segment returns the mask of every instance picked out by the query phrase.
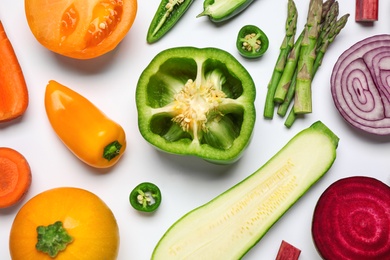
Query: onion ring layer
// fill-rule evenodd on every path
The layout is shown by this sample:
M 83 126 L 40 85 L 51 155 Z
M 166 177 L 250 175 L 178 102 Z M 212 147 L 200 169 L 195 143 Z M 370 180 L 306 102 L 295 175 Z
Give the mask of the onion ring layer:
M 336 107 L 344 119 L 353 126 L 367 132 L 378 135 L 390 135 L 390 35 L 383 34 L 370 37 L 358 42 L 345 51 L 338 59 L 333 69 L 331 79 L 331 90 L 333 99 Z

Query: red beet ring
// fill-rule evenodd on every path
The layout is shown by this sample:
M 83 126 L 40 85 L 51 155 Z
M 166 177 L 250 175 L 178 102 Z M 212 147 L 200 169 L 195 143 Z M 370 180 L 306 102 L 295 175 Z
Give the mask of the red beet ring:
M 336 107 L 344 119 L 353 126 L 366 132 L 378 135 L 390 135 L 390 35 L 384 34 L 372 36 L 356 43 L 344 52 L 338 59 L 333 69 L 330 82 L 333 100 Z
M 351 260 L 379 260 L 390 259 L 390 187 L 378 180 L 370 177 L 356 176 L 338 180 L 329 186 L 320 197 L 314 211 L 312 225 L 312 233 L 313 241 L 318 252 L 324 259 L 331 260 L 342 260 L 346 259 Z

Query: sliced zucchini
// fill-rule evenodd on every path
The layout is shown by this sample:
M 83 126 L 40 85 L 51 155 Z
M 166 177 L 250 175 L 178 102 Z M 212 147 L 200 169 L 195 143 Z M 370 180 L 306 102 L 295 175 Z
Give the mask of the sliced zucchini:
M 258 242 L 278 219 L 317 181 L 327 172 L 334 162 L 339 139 L 331 130 L 320 121 L 318 121 L 295 136 L 276 154 L 265 164 L 250 176 L 204 205 L 192 210 L 181 218 L 170 227 L 157 244 L 152 255 L 152 259 L 239 259 Z

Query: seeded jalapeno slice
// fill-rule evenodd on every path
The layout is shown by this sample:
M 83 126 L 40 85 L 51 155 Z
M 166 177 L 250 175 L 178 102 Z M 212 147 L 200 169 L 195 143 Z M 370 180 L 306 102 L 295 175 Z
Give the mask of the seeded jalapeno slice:
M 143 182 L 136 186 L 131 192 L 129 198 L 130 203 L 135 210 L 146 212 L 152 212 L 156 210 L 159 206 L 161 204 L 161 200 L 162 198 L 160 190 L 155 184 L 148 182 Z
M 243 57 L 248 58 L 257 58 L 263 55 L 268 49 L 269 41 L 267 36 L 261 29 L 254 25 L 246 25 L 241 28 L 237 36 L 236 46 L 238 51 Z

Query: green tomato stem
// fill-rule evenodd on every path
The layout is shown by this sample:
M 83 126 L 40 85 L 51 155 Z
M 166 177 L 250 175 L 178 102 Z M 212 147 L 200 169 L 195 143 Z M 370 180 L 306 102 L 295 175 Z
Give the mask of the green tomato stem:
M 47 254 L 52 258 L 56 257 L 59 252 L 65 250 L 68 244 L 72 242 L 73 238 L 68 234 L 61 221 L 58 221 L 53 224 L 46 226 L 38 226 L 36 230 L 38 235 L 37 238 L 38 240 L 36 244 L 36 248 L 37 250 Z

